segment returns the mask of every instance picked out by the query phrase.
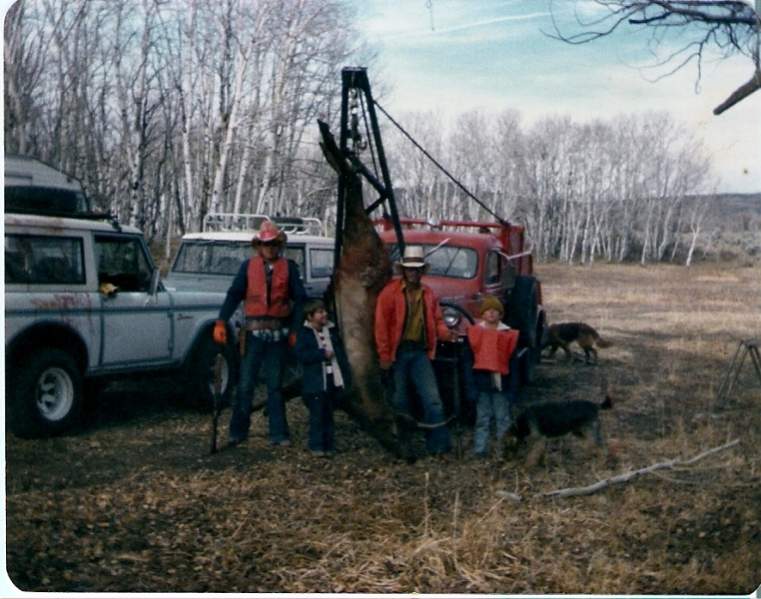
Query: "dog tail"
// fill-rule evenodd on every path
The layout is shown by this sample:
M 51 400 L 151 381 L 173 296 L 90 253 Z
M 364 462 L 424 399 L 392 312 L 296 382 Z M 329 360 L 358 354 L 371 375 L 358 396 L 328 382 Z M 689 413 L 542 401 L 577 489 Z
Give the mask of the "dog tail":
M 598 347 L 602 348 L 606 348 L 610 347 L 614 344 L 613 343 L 609 341 L 604 339 L 598 335 L 595 341 L 595 343 Z
M 610 396 L 606 394 L 604 400 L 599 406 L 600 409 L 604 410 L 608 409 L 612 409 L 613 405 L 612 400 Z

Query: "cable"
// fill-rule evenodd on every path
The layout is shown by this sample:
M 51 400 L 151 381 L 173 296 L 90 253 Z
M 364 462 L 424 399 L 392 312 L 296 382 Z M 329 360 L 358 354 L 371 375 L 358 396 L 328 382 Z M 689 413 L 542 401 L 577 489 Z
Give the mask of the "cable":
M 497 219 L 500 224 L 505 225 L 510 224 L 503 219 L 492 210 L 473 194 L 458 180 L 442 165 L 434 158 L 395 120 L 391 116 L 377 101 L 373 100 L 378 109 L 400 130 L 402 134 L 432 162 L 453 182 L 468 196 L 472 199 L 488 213 Z

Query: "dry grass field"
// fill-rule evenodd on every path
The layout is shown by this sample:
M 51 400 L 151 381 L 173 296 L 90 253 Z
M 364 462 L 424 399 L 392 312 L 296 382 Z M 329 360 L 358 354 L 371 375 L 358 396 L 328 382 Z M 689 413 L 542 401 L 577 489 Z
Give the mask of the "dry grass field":
M 747 363 L 734 393 L 722 406 L 715 403 L 716 390 L 740 339 L 761 336 L 761 269 L 717 266 L 671 267 L 540 265 L 545 301 L 552 321 L 583 320 L 615 344 L 601 351 L 598 367 L 557 359 L 538 368 L 539 383 L 526 389 L 526 400 L 571 398 L 601 400 L 601 381 L 608 380 L 615 409 L 602 413 L 608 454 L 573 436 L 549 442 L 542 463 L 527 468 L 524 452 L 478 461 L 469 456 L 470 431 L 462 433 L 465 457 L 425 458 L 412 465 L 396 462 L 342 414 L 337 415 L 338 456 L 330 460 L 311 457 L 306 450 L 306 412 L 298 399 L 288 405 L 295 447 L 269 449 L 262 414 L 254 415 L 252 437 L 244 447 L 208 456 L 209 417 L 184 409 L 170 381 L 116 386 L 106 391 L 82 433 L 38 442 L 6 437 L 7 564 L 15 585 L 29 591 L 176 592 L 334 592 L 710 594 L 750 593 L 761 584 L 761 386 Z M 691 464 L 661 469 L 582 497 L 543 497 L 547 491 L 584 485 L 676 458 L 687 459 L 738 438 L 740 443 Z

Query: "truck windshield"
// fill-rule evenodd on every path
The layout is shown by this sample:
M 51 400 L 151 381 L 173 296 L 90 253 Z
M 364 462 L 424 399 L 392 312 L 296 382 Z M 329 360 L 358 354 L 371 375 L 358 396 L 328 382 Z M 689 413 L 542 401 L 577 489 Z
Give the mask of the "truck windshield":
M 468 279 L 472 278 L 477 274 L 478 264 L 478 256 L 476 251 L 472 248 L 444 245 L 431 254 L 427 255 L 426 262 L 430 265 L 426 275 Z M 399 261 L 399 252 L 397 244 L 388 244 L 392 262 Z M 426 254 L 435 248 L 436 244 L 409 244 L 413 245 L 422 245 Z

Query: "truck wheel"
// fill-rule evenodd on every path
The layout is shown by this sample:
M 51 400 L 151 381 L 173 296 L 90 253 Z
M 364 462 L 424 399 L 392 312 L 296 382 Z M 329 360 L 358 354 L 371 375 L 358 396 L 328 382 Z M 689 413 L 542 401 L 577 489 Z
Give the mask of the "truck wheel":
M 538 301 L 537 280 L 533 277 L 520 275 L 516 277 L 514 286 L 508 297 L 508 325 L 520 331 L 519 348 L 526 348 L 525 359 L 521 361 L 521 376 L 523 383 L 527 384 L 533 381 L 534 375 L 534 370 L 539 358 L 539 346 L 540 340 L 537 336 Z
M 235 372 L 235 348 L 230 344 L 223 346 L 216 344 L 211 337 L 210 331 L 208 335 L 203 335 L 198 341 L 187 371 L 187 379 L 186 391 L 190 405 L 205 411 L 211 410 L 214 405 L 214 366 L 217 354 L 221 352 L 225 359 L 222 368 L 222 389 L 221 398 L 224 405 L 228 405 L 232 391 Z
M 26 363 L 18 363 L 14 386 L 8 396 L 12 403 L 8 412 L 8 417 L 10 430 L 19 437 L 28 438 L 43 437 L 61 433 L 75 426 L 80 420 L 83 401 L 83 388 L 82 375 L 73 357 L 64 351 L 55 348 L 37 350 Z

